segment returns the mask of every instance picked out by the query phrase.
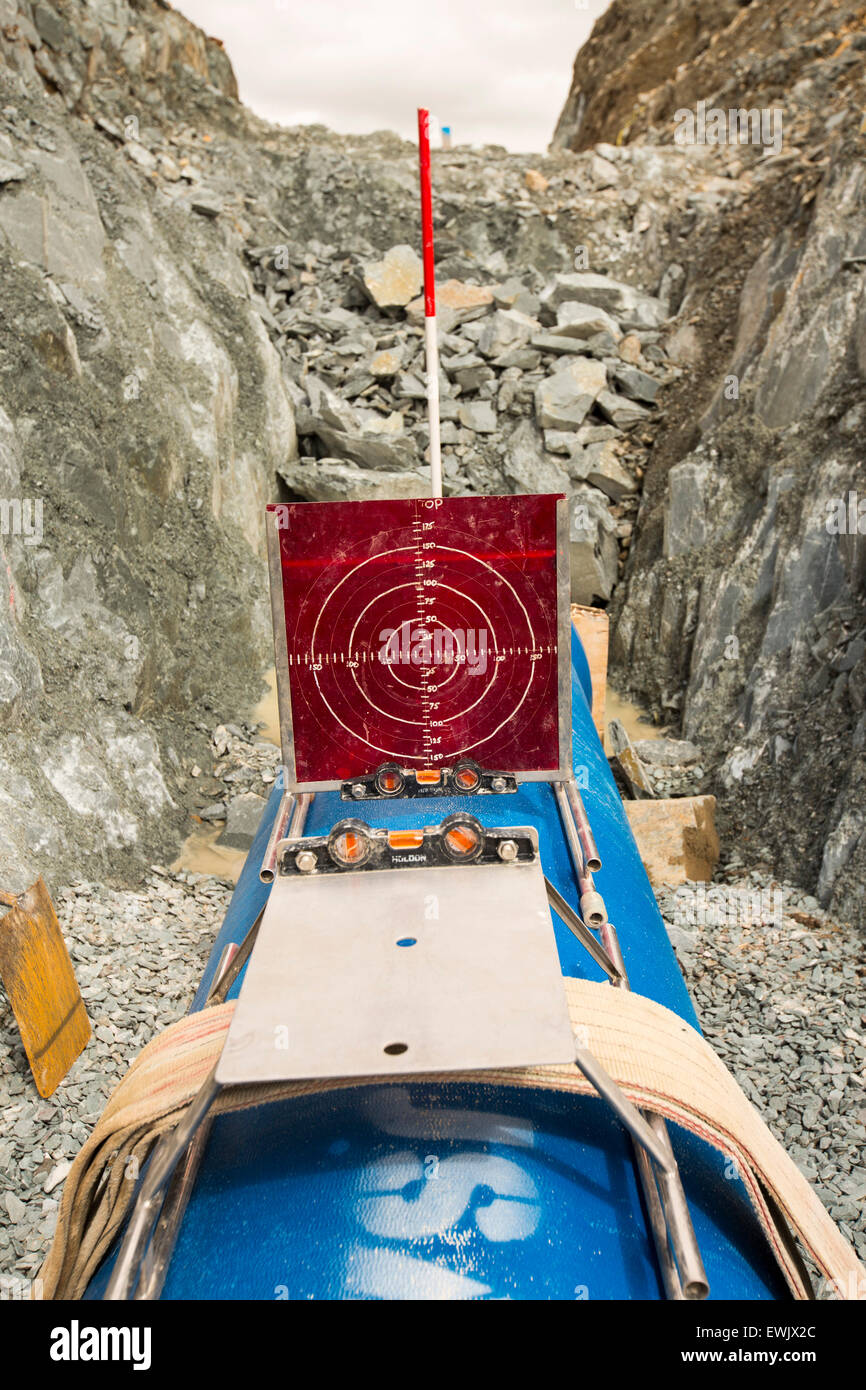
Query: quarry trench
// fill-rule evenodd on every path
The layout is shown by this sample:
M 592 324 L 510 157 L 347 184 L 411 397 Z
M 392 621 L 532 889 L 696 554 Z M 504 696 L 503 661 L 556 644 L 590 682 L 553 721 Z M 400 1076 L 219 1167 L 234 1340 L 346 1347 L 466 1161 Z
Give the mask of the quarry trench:
M 0 1271 L 14 1282 L 39 1267 L 66 1167 L 131 1056 L 186 1007 L 228 901 L 228 884 L 277 772 L 272 718 L 256 703 L 272 652 L 262 525 L 265 502 L 418 496 L 427 486 L 415 148 L 395 135 L 341 136 L 321 127 L 273 128 L 242 106 L 226 53 L 179 14 L 147 0 L 128 12 L 142 61 L 115 45 L 105 3 L 39 6 L 55 19 L 53 47 L 14 0 L 3 1 L 21 20 L 0 32 L 0 273 L 0 497 L 41 503 L 39 537 L 6 509 L 0 541 L 0 886 L 16 891 L 46 873 L 95 1027 L 94 1044 L 50 1103 L 32 1098 L 8 1008 L 0 1016 L 0 1098 L 10 1123 L 0 1142 Z M 641 0 L 622 0 L 583 51 L 553 147 L 544 155 L 459 147 L 434 154 L 446 490 L 453 494 L 563 491 L 570 497 L 574 599 L 610 609 L 612 683 L 656 722 L 630 732 L 690 739 L 701 756 L 658 790 L 714 792 L 724 851 L 717 882 L 728 908 L 719 921 L 693 884 L 656 895 L 709 1037 L 864 1254 L 862 908 L 866 879 L 866 546 L 858 533 L 832 537 L 823 522 L 835 498 L 866 494 L 862 441 L 866 412 L 863 79 L 858 26 L 839 4 L 703 7 L 700 20 L 714 40 L 697 49 Z M 673 146 L 673 114 L 729 82 L 735 55 L 743 106 L 785 104 L 785 149 L 780 160 L 752 148 Z M 677 80 L 641 89 L 641 53 L 661 41 Z M 89 63 L 93 23 L 108 61 L 93 75 Z M 777 53 L 774 23 L 783 12 L 790 41 Z M 392 282 L 407 277 L 415 293 L 395 299 Z M 782 892 L 781 921 L 760 905 Z M 177 857 L 194 826 L 194 858 Z

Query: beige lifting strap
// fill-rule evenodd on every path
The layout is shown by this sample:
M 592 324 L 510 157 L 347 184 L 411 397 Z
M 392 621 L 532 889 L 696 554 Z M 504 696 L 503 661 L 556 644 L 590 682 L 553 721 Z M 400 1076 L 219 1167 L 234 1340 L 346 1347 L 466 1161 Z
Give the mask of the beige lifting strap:
M 812 1190 L 706 1041 L 672 1011 L 644 997 L 592 982 L 570 979 L 565 981 L 572 1022 L 581 1039 L 636 1105 L 656 1112 L 700 1136 L 734 1161 L 794 1297 L 804 1299 L 811 1295 L 779 1212 L 840 1298 L 866 1298 L 866 1271 Z M 96 1128 L 79 1153 L 66 1180 L 54 1241 L 40 1273 L 44 1298 L 79 1298 L 119 1230 L 134 1192 L 139 1169 L 158 1134 L 174 1126 L 210 1072 L 219 1056 L 234 1006 L 230 1001 L 184 1017 L 147 1045 L 113 1093 Z M 429 1080 L 455 1080 L 596 1094 L 575 1065 L 429 1076 Z M 254 1106 L 266 1101 L 382 1082 L 382 1077 L 364 1079 L 312 1081 L 224 1090 L 215 1102 L 214 1113 Z M 418 1082 L 418 1075 L 393 1080 Z

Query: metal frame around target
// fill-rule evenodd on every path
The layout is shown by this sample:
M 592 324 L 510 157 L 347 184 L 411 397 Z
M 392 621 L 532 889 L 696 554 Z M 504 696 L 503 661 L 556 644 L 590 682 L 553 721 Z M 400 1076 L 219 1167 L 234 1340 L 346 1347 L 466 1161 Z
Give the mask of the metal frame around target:
M 571 777 L 570 636 L 567 512 L 564 498 L 505 497 L 351 504 L 351 516 L 373 527 L 382 509 L 398 516 L 406 537 L 348 556 L 346 537 L 333 536 L 334 569 L 308 561 L 312 590 L 287 596 L 283 569 L 285 540 L 281 521 L 313 518 L 317 509 L 328 508 L 336 526 L 350 515 L 343 504 L 286 504 L 269 508 L 267 528 L 281 733 L 288 791 L 332 790 L 388 761 L 413 769 L 449 766 L 466 756 L 487 768 L 517 773 L 520 780 L 553 780 Z M 481 630 L 489 634 L 491 660 L 480 692 L 468 688 L 466 663 L 453 665 L 446 676 L 426 668 L 404 672 L 387 662 L 374 660 L 372 633 L 419 623 L 432 643 L 434 628 L 452 636 L 470 611 Z M 494 526 L 500 509 L 504 531 L 541 504 L 550 504 L 551 558 L 528 575 L 506 537 L 500 554 L 488 536 L 473 547 L 473 536 L 460 532 L 459 514 L 474 509 Z M 311 734 L 312 707 L 318 703 L 323 740 L 344 738 L 354 749 L 343 766 L 330 765 Z M 547 731 L 545 750 L 529 748 L 508 766 L 495 751 L 516 746 L 521 736 L 519 717 L 529 701 L 526 718 L 538 740 L 537 722 Z M 425 614 L 427 567 L 439 567 L 434 613 Z M 463 699 L 436 718 L 443 691 L 451 684 Z M 448 582 L 453 566 L 462 567 L 463 581 Z M 307 607 L 298 641 L 298 609 Z M 429 511 L 438 524 L 427 534 Z M 333 641 L 336 632 L 349 633 L 346 640 Z

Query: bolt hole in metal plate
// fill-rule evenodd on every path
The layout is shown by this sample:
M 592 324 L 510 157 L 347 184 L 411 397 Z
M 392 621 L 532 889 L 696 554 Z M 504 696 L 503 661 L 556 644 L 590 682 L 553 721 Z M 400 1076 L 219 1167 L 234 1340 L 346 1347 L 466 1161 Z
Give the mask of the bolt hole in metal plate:
M 310 1078 L 345 1077 L 492 1068 L 574 1061 L 574 1043 L 540 862 L 419 867 L 315 876 L 279 876 L 273 886 L 217 1070 L 217 1082 L 225 1085 Z M 412 949 L 396 948 L 413 937 Z
M 504 769 L 526 780 L 571 776 L 569 580 L 566 502 L 560 495 L 541 495 L 273 505 L 268 510 L 268 542 L 283 755 L 291 791 L 336 788 L 387 763 L 418 770 L 449 767 L 467 756 L 486 769 Z

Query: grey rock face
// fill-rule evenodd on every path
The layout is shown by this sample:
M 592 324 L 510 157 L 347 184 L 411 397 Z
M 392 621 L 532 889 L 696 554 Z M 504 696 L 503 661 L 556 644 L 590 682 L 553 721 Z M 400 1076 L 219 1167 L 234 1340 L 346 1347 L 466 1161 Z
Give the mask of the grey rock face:
M 579 357 L 568 361 L 562 369 L 554 373 L 537 386 L 535 396 L 537 422 L 542 429 L 575 430 L 582 424 L 606 383 L 606 372 L 603 365 L 590 358 Z
M 856 211 L 866 199 L 866 177 L 861 169 L 829 170 L 808 228 L 798 241 L 784 225 L 760 252 L 741 288 L 737 337 L 730 359 L 720 365 L 707 408 L 699 414 L 701 443 L 673 467 L 642 513 L 644 531 L 662 535 L 661 557 L 650 554 L 639 536 L 625 592 L 616 597 L 615 662 L 642 674 L 644 696 L 656 709 L 681 708 L 684 730 L 720 762 L 720 827 L 733 843 L 757 846 L 785 872 L 810 885 L 834 912 L 856 920 L 866 882 L 866 853 L 860 819 L 866 774 L 854 727 L 862 709 L 854 643 L 866 626 L 863 544 L 856 515 L 866 478 L 846 417 L 860 385 L 857 351 L 858 312 L 863 292 L 842 267 L 863 234 Z M 679 390 L 695 390 L 693 376 Z
M 572 457 L 569 468 L 572 477 L 581 481 L 586 481 L 616 502 L 637 491 L 637 483 L 622 463 L 611 440 L 591 444 Z
M 542 302 L 553 307 L 572 301 L 604 310 L 626 328 L 656 328 L 665 321 L 665 307 L 659 300 L 615 279 L 588 270 L 557 275 L 542 297 Z
M 664 516 L 664 553 L 669 559 L 704 545 L 707 533 L 707 505 L 710 482 L 710 465 L 705 462 L 685 460 L 671 469 L 668 477 L 669 499 Z
M 234 797 L 227 803 L 225 825 L 218 842 L 225 847 L 246 850 L 251 846 L 260 822 L 266 803 L 262 797 L 250 792 Z
M 19 768 L 19 778 L 5 780 L 0 798 L 0 875 L 6 888 L 19 889 L 43 871 L 52 883 L 81 871 L 135 873 L 150 859 L 176 849 L 187 824 L 187 768 L 168 748 L 190 748 L 200 699 L 255 700 L 258 671 L 268 657 L 262 510 L 272 496 L 278 467 L 296 454 L 292 408 L 275 348 L 254 303 L 234 224 L 195 215 L 190 205 L 212 193 L 222 208 L 236 195 L 216 178 L 169 181 L 169 149 L 195 167 L 220 163 L 192 132 L 208 106 L 234 108 L 235 83 L 223 53 L 188 22 L 151 4 L 124 12 L 123 28 L 137 31 L 131 46 L 107 22 L 108 8 L 40 4 L 34 27 L 28 6 L 7 6 L 0 35 L 0 173 L 0 253 L 4 286 L 4 327 L 0 352 L 0 763 Z M 185 74 L 149 123 L 157 52 L 169 66 L 183 54 Z M 87 89 L 87 63 L 95 42 L 115 76 L 126 72 L 136 94 L 107 80 Z M 122 120 L 136 110 L 139 134 L 127 142 Z M 144 69 L 126 67 L 135 44 L 145 55 Z M 50 95 L 41 74 L 49 72 L 58 94 Z M 62 53 L 50 47 L 62 29 Z M 220 160 L 237 159 L 227 145 Z
M 8 160 L 0 158 L 0 184 L 7 184 L 11 182 L 21 181 L 27 177 L 27 171 L 25 167 Z
M 866 836 L 866 809 L 859 807 L 842 808 L 841 814 L 825 843 L 817 886 L 817 895 L 822 905 L 827 906 L 832 901 L 836 881 Z
M 616 581 L 618 550 L 615 535 L 615 525 L 600 493 L 593 488 L 579 484 L 572 492 L 570 503 L 570 532 L 571 596 L 573 602 L 589 605 L 609 599 Z

